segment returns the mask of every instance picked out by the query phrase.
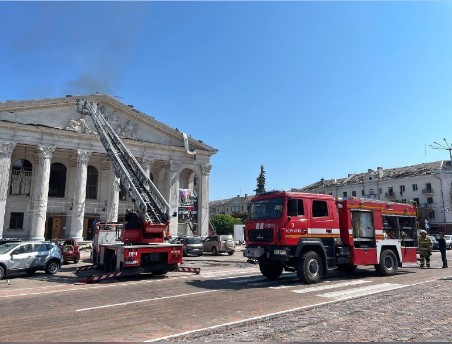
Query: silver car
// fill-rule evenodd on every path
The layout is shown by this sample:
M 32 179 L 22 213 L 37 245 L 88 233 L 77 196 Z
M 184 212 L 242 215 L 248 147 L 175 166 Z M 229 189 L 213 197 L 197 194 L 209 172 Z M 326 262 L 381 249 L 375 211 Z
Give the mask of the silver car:
M 235 243 L 232 235 L 212 235 L 214 236 L 209 236 L 204 239 L 203 244 L 203 252 L 210 252 L 214 255 L 218 255 L 224 252 L 230 254 L 228 255 L 233 255 L 235 251 Z
M 451 250 L 452 248 L 452 235 L 444 235 L 444 236 L 446 243 L 446 249 L 447 249 Z
M 63 256 L 59 247 L 55 243 L 44 241 L 24 241 L 20 242 L 13 242 L 0 245 L 0 280 L 6 275 L 13 272 L 25 272 L 31 274 L 35 273 L 38 270 L 43 270 L 48 274 L 56 274 L 63 262 Z

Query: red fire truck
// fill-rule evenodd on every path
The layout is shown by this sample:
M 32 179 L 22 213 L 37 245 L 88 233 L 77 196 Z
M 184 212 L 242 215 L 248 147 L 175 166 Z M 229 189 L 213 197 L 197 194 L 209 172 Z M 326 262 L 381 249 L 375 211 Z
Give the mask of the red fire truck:
M 135 158 L 109 124 L 95 102 L 90 102 L 80 99 L 77 103 L 77 111 L 82 114 L 91 116 L 101 140 L 111 161 L 116 174 L 120 179 L 134 203 L 134 211 L 127 214 L 127 223 L 123 224 L 115 223 L 99 223 L 94 233 L 93 248 L 93 261 L 95 265 L 102 267 L 104 272 L 110 273 L 128 273 L 151 272 L 155 274 L 164 274 L 178 268 L 178 264 L 182 263 L 182 245 L 165 243 L 165 238 L 170 237 L 169 230 L 169 205 Z M 114 274 L 108 276 L 115 277 Z
M 329 269 L 335 268 L 342 271 L 353 271 L 359 265 L 373 265 L 381 275 L 395 275 L 403 263 L 417 263 L 416 249 L 417 245 L 417 207 L 412 204 L 387 202 L 378 200 L 357 198 L 337 199 L 330 195 L 277 191 L 257 195 L 251 201 L 248 219 L 245 224 L 245 235 L 246 245 L 244 256 L 258 262 L 262 275 L 270 279 L 276 279 L 282 274 L 283 270 L 295 272 L 301 281 L 308 284 L 319 282 L 322 276 L 326 276 Z

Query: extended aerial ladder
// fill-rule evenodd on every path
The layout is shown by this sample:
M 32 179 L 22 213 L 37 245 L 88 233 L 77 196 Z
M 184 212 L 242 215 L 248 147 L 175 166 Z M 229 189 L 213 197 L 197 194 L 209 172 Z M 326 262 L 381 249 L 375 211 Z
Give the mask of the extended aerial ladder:
M 122 232 L 121 240 L 125 242 L 136 243 L 141 243 L 162 242 L 166 237 L 170 237 L 169 226 L 169 205 L 144 170 L 107 121 L 102 113 L 99 109 L 97 103 L 79 99 L 77 102 L 77 111 L 84 115 L 90 115 L 114 168 L 116 174 L 120 179 L 121 183 L 128 191 L 139 217 L 140 228 L 129 228 Z

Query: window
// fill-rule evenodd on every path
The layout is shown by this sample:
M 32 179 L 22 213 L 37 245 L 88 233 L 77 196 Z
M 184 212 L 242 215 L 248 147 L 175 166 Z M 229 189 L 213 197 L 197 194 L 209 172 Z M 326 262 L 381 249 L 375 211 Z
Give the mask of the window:
M 417 205 L 419 206 L 420 203 L 419 198 L 415 198 L 413 199 L 415 203 L 416 202 Z
M 433 204 L 433 198 L 432 197 L 428 197 L 427 199 L 427 203 L 429 204 Z
M 356 211 L 352 211 L 352 218 L 353 234 L 355 238 L 374 238 L 374 233 L 375 233 L 373 221 L 373 213 L 369 212 Z
M 347 192 L 345 192 L 347 191 L 343 192 L 343 197 L 347 197 Z
M 314 200 L 312 203 L 312 211 L 313 217 L 324 217 L 328 216 L 327 202 L 326 201 Z
M 405 199 L 401 199 L 401 203 L 407 203 L 407 200 Z
M 432 212 L 429 213 L 429 217 L 430 219 L 434 219 L 435 218 L 435 214 L 433 210 Z
M 418 189 L 418 185 L 416 184 L 412 184 L 412 189 L 413 191 L 417 191 Z
M 352 191 L 352 196 L 356 197 L 357 194 L 356 191 Z
M 11 174 L 10 195 L 25 195 L 30 196 L 32 173 L 32 165 L 29 160 L 23 159 L 18 159 L 13 163 L 12 168 Z
M 370 189 L 369 192 L 370 195 L 374 195 L 374 190 L 372 189 Z
M 23 227 L 24 213 L 18 212 L 11 212 L 10 223 L 9 229 L 23 229 Z
M 49 184 L 49 188 L 48 197 L 58 197 L 62 198 L 65 197 L 66 176 L 67 170 L 63 164 L 59 163 L 53 163 L 51 166 Z
M 273 219 L 280 218 L 282 214 L 282 210 L 284 201 L 282 197 L 276 197 L 278 198 L 273 198 L 257 201 L 251 203 L 250 214 L 250 219 Z
M 97 199 L 97 193 L 98 175 L 98 171 L 94 166 L 88 165 L 87 172 L 86 194 L 86 199 Z
M 365 191 L 363 189 L 361 192 L 362 197 L 363 196 L 365 195 Z
M 381 194 L 382 194 L 382 188 L 378 188 L 378 193 Z
M 303 200 L 289 199 L 287 203 L 287 215 L 290 216 L 300 216 L 304 215 L 304 211 Z
M 393 190 L 393 187 L 388 187 L 388 193 L 391 197 L 394 193 Z
M 400 185 L 400 193 L 406 192 L 405 191 L 405 185 Z

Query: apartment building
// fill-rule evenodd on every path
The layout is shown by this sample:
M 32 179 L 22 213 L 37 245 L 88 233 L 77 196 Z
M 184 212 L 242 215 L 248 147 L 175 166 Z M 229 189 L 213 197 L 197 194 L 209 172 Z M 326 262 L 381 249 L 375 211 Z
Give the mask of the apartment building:
M 452 235 L 452 172 L 451 161 L 436 161 L 409 166 L 386 169 L 379 167 L 375 170 L 370 169 L 366 172 L 354 173 L 342 178 L 327 180 L 323 178 L 312 184 L 299 189 L 291 189 L 294 191 L 327 194 L 342 198 L 351 197 L 360 197 L 399 202 L 407 202 L 414 201 L 419 205 L 420 227 L 428 229 L 432 232 L 444 231 Z
M 243 196 L 238 195 L 235 197 L 221 200 L 211 201 L 209 205 L 209 211 L 211 216 L 219 214 L 231 215 L 241 213 L 248 213 L 248 206 L 253 196 L 249 196 L 246 194 Z

